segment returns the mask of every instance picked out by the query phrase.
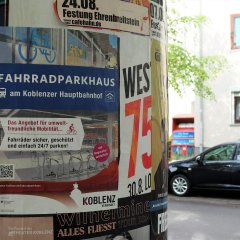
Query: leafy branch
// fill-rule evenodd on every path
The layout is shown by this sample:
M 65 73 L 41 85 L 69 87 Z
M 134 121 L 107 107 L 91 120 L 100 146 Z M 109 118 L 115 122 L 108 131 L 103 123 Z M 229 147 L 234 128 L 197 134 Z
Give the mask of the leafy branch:
M 192 53 L 184 47 L 184 41 L 186 36 L 190 31 L 194 42 L 194 30 L 197 35 L 202 24 L 206 24 L 208 20 L 205 16 L 179 16 L 175 9 L 171 9 L 170 13 L 171 17 L 168 15 L 168 34 L 169 38 L 168 53 L 168 61 L 169 83 L 180 96 L 185 88 L 185 87 L 189 87 L 196 95 L 207 98 L 214 98 L 214 94 L 211 88 L 210 84 L 210 80 L 215 80 L 220 72 L 222 71 L 227 62 L 223 56 L 198 56 Z

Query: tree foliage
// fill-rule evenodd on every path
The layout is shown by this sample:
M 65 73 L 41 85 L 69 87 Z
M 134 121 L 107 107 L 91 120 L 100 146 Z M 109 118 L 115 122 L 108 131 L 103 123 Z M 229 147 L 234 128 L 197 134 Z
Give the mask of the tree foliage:
M 202 24 L 207 24 L 207 18 L 203 16 L 179 16 L 175 10 L 176 9 L 171 9 L 170 13 L 168 16 L 168 35 L 169 39 L 168 52 L 168 61 L 169 83 L 178 94 L 181 96 L 184 88 L 189 87 L 197 95 L 203 97 L 214 98 L 214 94 L 211 88 L 210 84 L 210 80 L 216 79 L 218 74 L 220 73 L 226 64 L 226 59 L 222 56 L 202 56 L 198 54 L 191 53 L 184 45 L 184 40 L 191 30 L 192 39 L 194 42 L 194 30 L 197 36 Z

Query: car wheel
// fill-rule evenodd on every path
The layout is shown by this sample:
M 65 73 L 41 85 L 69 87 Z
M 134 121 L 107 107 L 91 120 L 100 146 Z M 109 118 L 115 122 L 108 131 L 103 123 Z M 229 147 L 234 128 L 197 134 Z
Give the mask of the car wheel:
M 188 178 L 183 175 L 174 175 L 170 182 L 170 186 L 172 193 L 178 196 L 184 196 L 188 194 L 190 190 L 190 183 L 188 179 Z

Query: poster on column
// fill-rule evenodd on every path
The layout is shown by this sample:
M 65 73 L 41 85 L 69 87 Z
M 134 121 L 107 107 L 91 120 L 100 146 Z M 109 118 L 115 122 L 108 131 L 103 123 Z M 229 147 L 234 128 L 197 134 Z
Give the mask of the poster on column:
M 152 96 L 154 100 L 152 106 L 152 176 L 151 180 L 152 194 L 152 201 L 150 201 L 151 238 L 151 240 L 163 240 L 167 239 L 168 220 L 167 215 L 167 203 L 168 185 L 167 170 L 168 160 L 167 155 L 168 149 L 167 145 L 168 119 L 168 104 L 167 81 L 167 43 L 166 20 L 166 2 L 162 0 L 150 0 L 150 13 L 151 17 L 150 21 L 151 33 L 151 50 Z
M 117 208 L 119 143 L 119 37 L 110 34 L 96 33 L 78 30 L 14 27 L 0 27 L 0 33 L 2 37 L 0 43 L 0 51 L 6 53 L 0 60 L 0 157 L 0 201 L 8 201 L 8 205 L 0 204 L 0 213 L 5 214 L 46 214 L 58 212 L 89 211 Z M 29 204 L 36 201 L 38 204 Z
M 130 240 L 148 239 L 150 230 L 149 226 L 136 227 L 135 229 L 125 230 L 118 229 L 116 232 L 116 226 L 115 222 L 105 224 L 97 222 L 93 224 L 89 222 L 89 226 L 82 224 L 81 226 L 75 227 L 68 231 L 67 228 L 63 228 L 56 231 L 56 226 L 54 232 L 54 225 L 51 217 L 15 217 L 13 218 L 8 216 L 0 218 L 1 230 L 1 240 L 17 240 L 21 239 L 28 240 L 36 239 L 41 240 L 66 239 L 74 240 L 75 239 L 103 240 L 114 240 L 118 239 L 125 240 L 123 239 Z M 86 213 L 90 220 L 91 215 L 90 213 Z M 97 218 L 93 219 L 97 221 Z
M 150 35 L 149 24 L 149 16 L 148 12 L 149 2 L 148 0 L 144 0 L 141 4 L 134 4 L 135 1 L 117 0 L 93 0 L 89 1 L 73 0 L 56 0 L 55 5 L 56 14 L 63 23 L 70 26 L 87 27 L 119 30 L 137 33 L 145 35 Z
M 150 3 L 150 37 L 160 41 L 164 41 L 166 45 L 166 39 L 167 35 L 166 28 L 166 5 L 165 1 L 161 0 L 151 0 Z
M 53 224 L 52 217 L 48 216 L 48 217 L 14 217 L 5 216 L 7 217 L 1 217 L 0 220 L 1 230 L 0 237 L 1 235 L 1 240 L 31 240 L 35 239 L 40 240 L 52 240 L 54 239 L 53 230 Z
M 121 43 L 122 48 L 129 49 L 120 55 L 121 63 L 121 81 L 120 90 L 121 88 L 120 103 L 121 109 L 120 114 L 121 123 L 125 127 L 120 129 L 122 138 L 121 144 L 121 148 L 126 150 L 120 155 L 120 167 L 119 165 L 121 182 L 119 182 L 119 189 L 122 197 L 132 197 L 142 195 L 151 192 L 151 111 L 151 70 L 149 46 L 150 42 L 149 37 L 139 36 L 131 36 L 131 42 L 129 35 L 122 34 Z
M 168 162 L 167 153 L 168 155 L 167 138 L 168 120 L 167 109 L 167 93 L 166 89 L 167 85 L 167 62 L 165 61 L 166 57 L 166 47 L 165 42 L 153 39 L 151 41 L 151 67 L 152 79 L 152 96 L 155 100 L 152 105 L 152 177 L 151 181 L 152 191 L 152 201 L 150 202 L 151 230 L 151 240 L 163 240 L 167 239 L 167 230 L 168 226 L 167 215 L 167 205 L 168 183 L 168 170 L 167 166 Z

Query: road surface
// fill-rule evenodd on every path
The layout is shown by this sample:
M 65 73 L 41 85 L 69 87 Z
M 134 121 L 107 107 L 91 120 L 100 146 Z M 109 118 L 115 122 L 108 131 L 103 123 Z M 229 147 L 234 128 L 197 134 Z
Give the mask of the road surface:
M 218 192 L 216 193 L 209 192 L 187 197 L 181 197 L 183 198 L 176 197 L 170 194 L 169 196 L 168 213 L 168 240 L 240 240 L 240 193 Z

